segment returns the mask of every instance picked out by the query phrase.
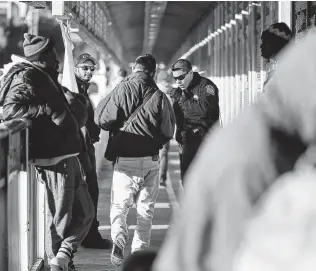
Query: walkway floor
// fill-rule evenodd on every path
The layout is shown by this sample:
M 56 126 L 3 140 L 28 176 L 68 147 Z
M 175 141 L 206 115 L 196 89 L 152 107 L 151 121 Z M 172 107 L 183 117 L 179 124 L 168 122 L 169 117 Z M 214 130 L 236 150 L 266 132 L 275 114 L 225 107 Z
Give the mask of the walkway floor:
M 169 175 L 172 179 L 168 181 L 167 189 L 163 188 L 160 189 L 158 200 L 155 209 L 155 213 L 153 221 L 153 225 L 151 247 L 153 249 L 159 249 L 162 243 L 172 217 L 172 207 L 177 206 L 177 198 L 179 194 L 179 158 L 176 144 L 172 141 L 169 157 Z M 112 175 L 113 171 L 112 166 L 109 162 L 103 160 L 102 169 L 99 175 L 100 196 L 99 197 L 98 216 L 100 223 L 100 231 L 103 237 L 110 238 L 110 221 L 109 217 L 110 199 L 110 194 Z M 75 256 L 74 260 L 78 271 L 111 271 L 122 270 L 113 266 L 110 261 L 111 250 L 86 249 L 81 247 Z M 131 208 L 127 221 L 130 229 L 129 232 L 130 239 L 124 253 L 126 256 L 130 254 L 130 247 L 133 234 L 133 229 L 136 225 L 135 208 Z

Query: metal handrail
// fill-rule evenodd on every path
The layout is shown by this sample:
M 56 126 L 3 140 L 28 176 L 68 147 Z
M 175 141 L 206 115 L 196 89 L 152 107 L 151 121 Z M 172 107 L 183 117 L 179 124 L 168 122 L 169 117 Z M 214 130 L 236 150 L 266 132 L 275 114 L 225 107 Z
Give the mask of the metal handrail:
M 28 163 L 29 157 L 28 147 L 29 145 L 29 130 L 31 126 L 31 121 L 24 119 L 15 119 L 0 123 L 0 211 L 3 218 L 0 222 L 0 270 L 16 270 L 20 271 L 35 270 L 39 270 L 43 264 L 44 254 L 44 228 L 45 222 L 44 215 L 45 211 L 44 204 L 44 188 L 42 184 L 36 181 L 34 166 Z

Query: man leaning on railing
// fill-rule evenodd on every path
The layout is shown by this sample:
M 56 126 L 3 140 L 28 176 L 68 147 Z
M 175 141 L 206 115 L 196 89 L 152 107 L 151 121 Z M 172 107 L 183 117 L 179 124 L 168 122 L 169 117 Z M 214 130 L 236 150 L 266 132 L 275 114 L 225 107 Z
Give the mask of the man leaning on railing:
M 49 38 L 28 34 L 24 34 L 25 39 L 23 45 L 25 57 L 13 56 L 13 62 L 6 66 L 0 84 L 0 106 L 3 106 L 3 117 L 5 121 L 17 118 L 26 118 L 32 120 L 32 126 L 30 130 L 30 155 L 31 161 L 36 167 L 36 176 L 45 184 L 46 190 L 47 208 L 46 227 L 47 231 L 45 244 L 51 270 L 71 270 L 68 265 L 72 266 L 72 253 L 76 250 L 90 229 L 94 214 L 94 209 L 77 155 L 86 148 L 80 128 L 85 125 L 87 118 L 87 100 L 79 94 L 75 94 L 60 85 L 57 80 L 59 63 L 57 58 L 53 40 Z

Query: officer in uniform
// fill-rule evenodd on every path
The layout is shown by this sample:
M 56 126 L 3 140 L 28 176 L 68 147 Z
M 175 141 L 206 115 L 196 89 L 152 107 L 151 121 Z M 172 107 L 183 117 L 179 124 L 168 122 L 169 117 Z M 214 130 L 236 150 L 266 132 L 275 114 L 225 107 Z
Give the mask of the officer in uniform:
M 193 72 L 191 63 L 185 59 L 180 59 L 172 65 L 172 74 L 177 83 L 178 87 L 172 91 L 171 96 L 173 100 L 173 105 L 176 118 L 177 129 L 176 132 L 176 139 L 179 144 L 182 151 L 181 161 L 180 165 L 181 169 L 181 175 L 182 183 L 184 180 L 184 176 L 190 164 L 194 158 L 203 139 L 209 130 L 219 119 L 219 96 L 217 86 L 210 80 L 201 76 L 197 72 Z

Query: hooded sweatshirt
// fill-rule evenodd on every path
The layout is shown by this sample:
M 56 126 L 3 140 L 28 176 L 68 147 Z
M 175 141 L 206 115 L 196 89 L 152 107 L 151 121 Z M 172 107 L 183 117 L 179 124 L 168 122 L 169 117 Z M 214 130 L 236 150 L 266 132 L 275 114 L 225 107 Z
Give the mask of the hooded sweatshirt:
M 294 165 L 309 145 L 316 141 L 316 38 L 316 30 L 312 29 L 304 38 L 297 43 L 290 44 L 280 54 L 280 59 L 274 74 L 265 87 L 266 91 L 258 102 L 242 112 L 228 127 L 214 129 L 202 145 L 193 164 L 186 177 L 187 186 L 180 203 L 180 209 L 161 249 L 153 269 L 155 271 L 232 271 L 234 259 L 244 240 L 245 227 L 252 216 L 259 199 L 276 180 L 282 174 L 293 170 Z

